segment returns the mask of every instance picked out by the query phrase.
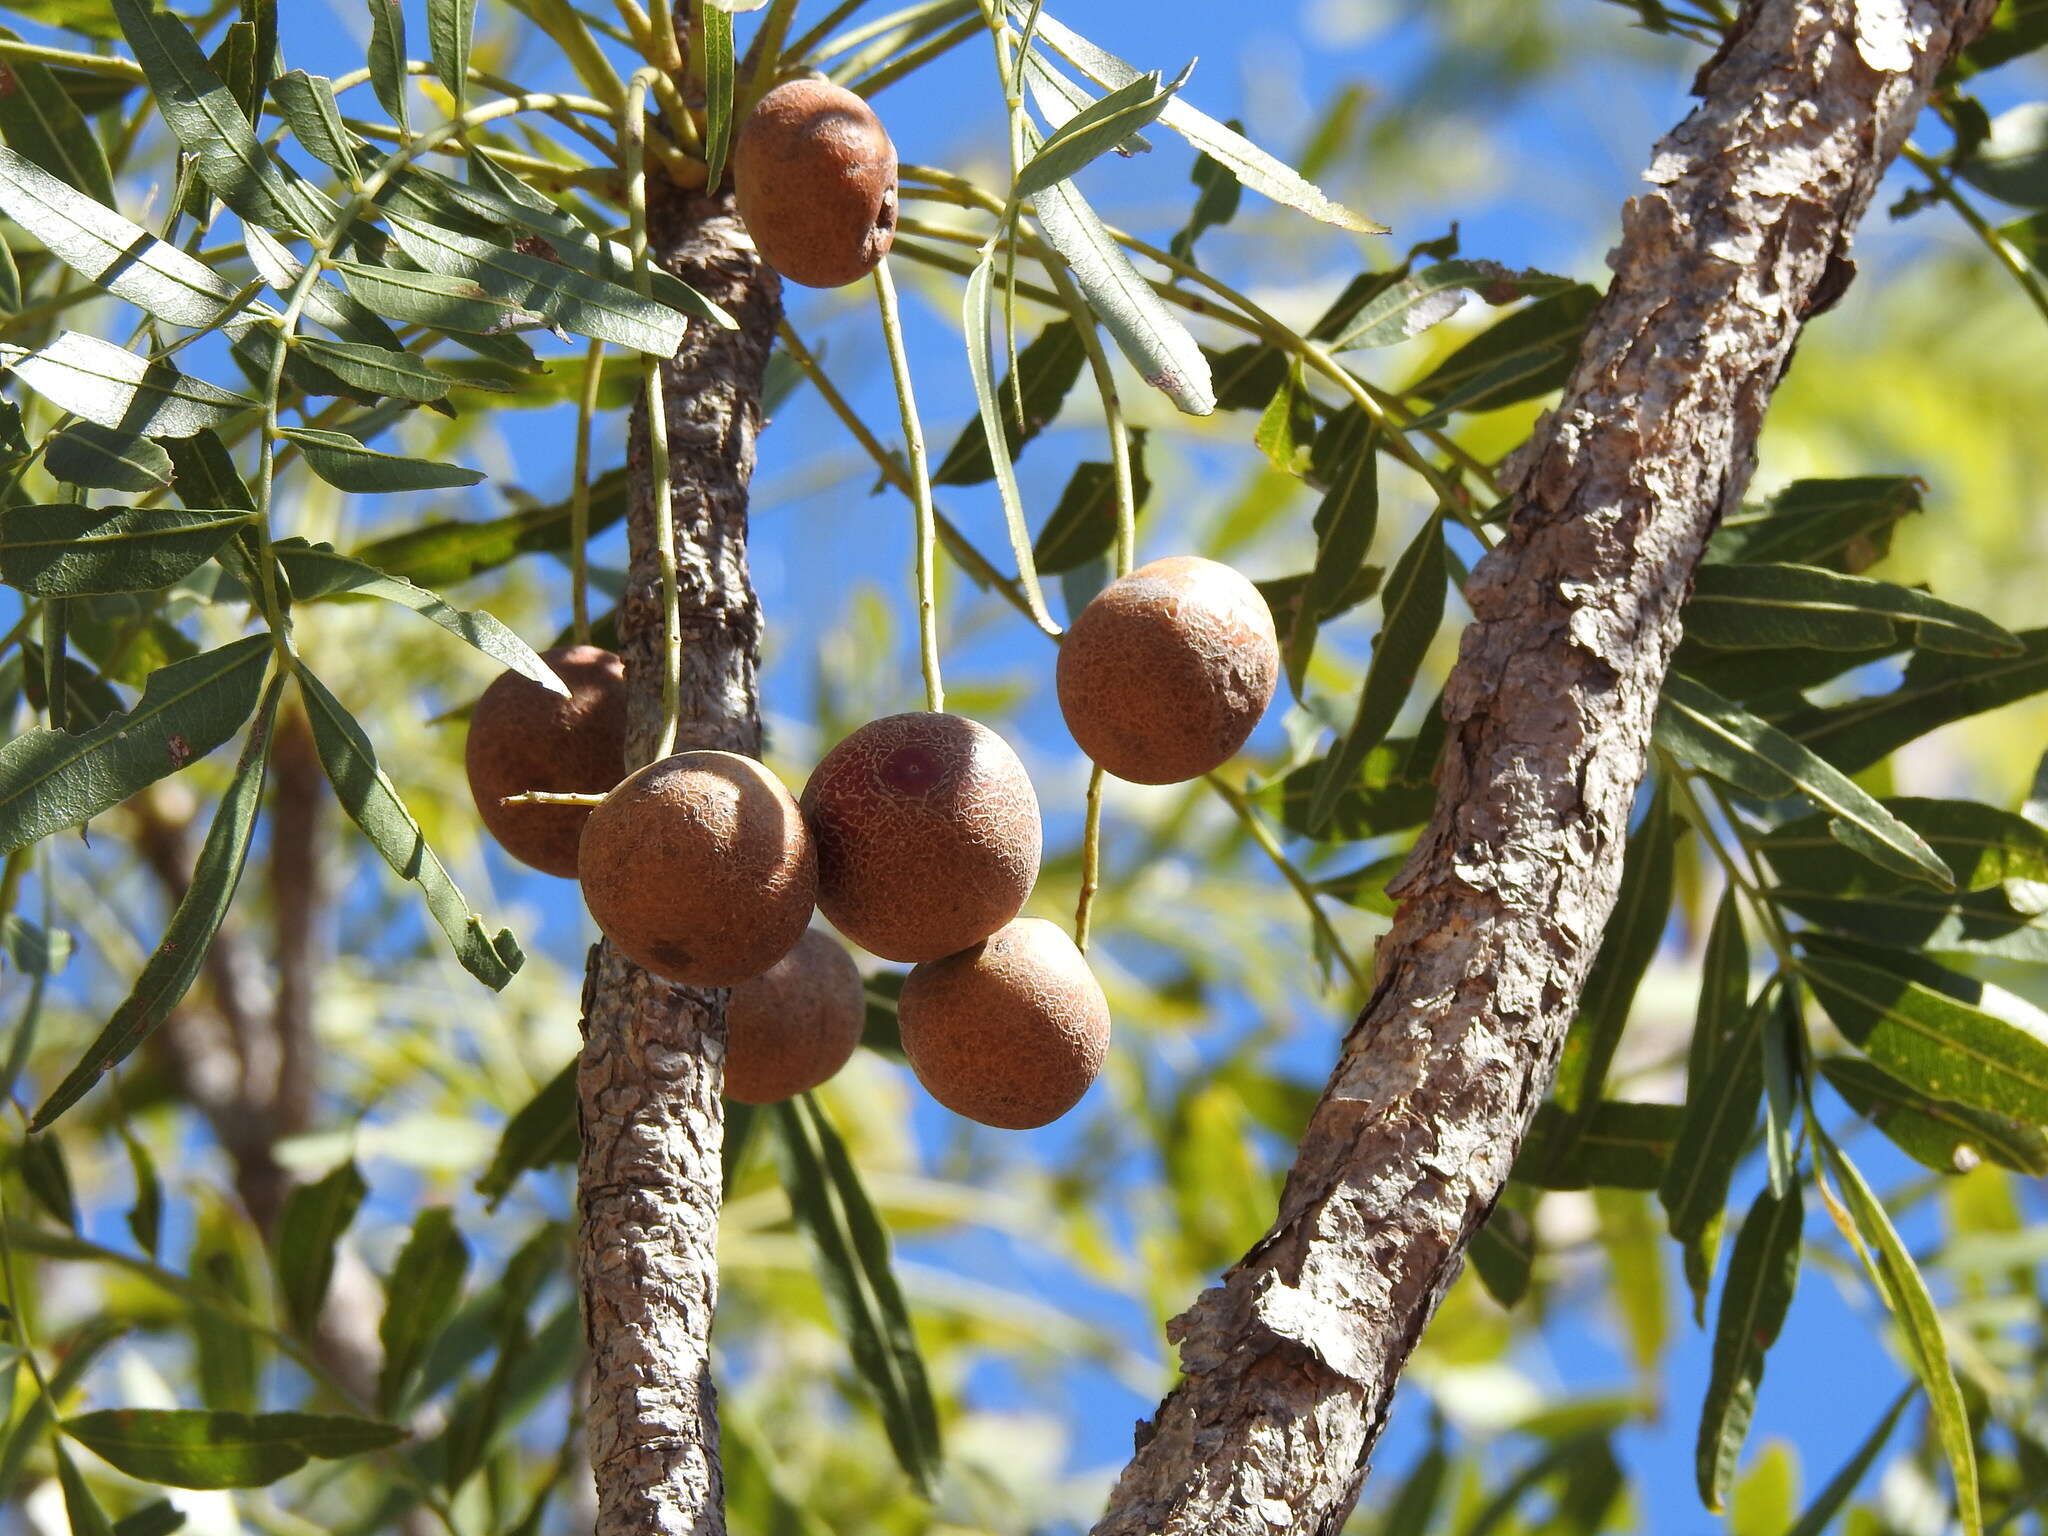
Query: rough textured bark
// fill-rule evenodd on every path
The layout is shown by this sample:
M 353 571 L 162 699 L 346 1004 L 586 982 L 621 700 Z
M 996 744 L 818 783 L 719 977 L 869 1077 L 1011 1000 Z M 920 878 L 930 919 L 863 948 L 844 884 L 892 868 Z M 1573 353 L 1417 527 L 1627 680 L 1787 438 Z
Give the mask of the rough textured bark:
M 656 979 L 602 943 L 592 948 L 585 985 L 580 1069 L 580 1275 L 592 1361 L 588 1439 L 597 1488 L 599 1536 L 724 1531 L 709 1337 L 717 1291 L 715 1250 L 721 1180 L 724 991 L 681 988 Z M 679 749 L 716 748 L 758 756 L 760 729 L 755 681 L 760 620 L 746 565 L 747 499 L 760 420 L 760 386 L 780 309 L 778 280 L 757 258 L 727 197 L 680 190 L 654 178 L 649 185 L 650 251 L 670 271 L 724 306 L 740 323 L 736 332 L 693 324 L 677 357 L 663 366 L 682 624 Z M 662 617 L 645 413 L 636 410 L 631 443 L 630 571 L 618 625 L 631 699 L 628 756 L 634 765 L 652 758 L 660 725 Z
M 1271 1230 L 1168 1330 L 1180 1346 L 1184 1379 L 1147 1425 L 1097 1534 L 1337 1532 L 1355 1500 L 1400 1371 L 1498 1194 L 1549 1079 L 1618 885 L 1625 832 L 1686 593 L 1706 538 L 1746 485 L 1764 412 L 1806 318 L 1840 294 L 1849 237 L 1945 58 L 1989 18 L 1991 0 L 1765 0 L 1751 4 L 1696 84 L 1702 104 L 1656 148 L 1645 191 L 1626 206 L 1611 290 L 1593 320 L 1565 395 L 1521 456 L 1509 535 L 1475 570 L 1467 591 L 1474 614 L 1445 698 L 1448 734 L 1434 818 L 1393 888 L 1400 912 L 1379 950 L 1376 985 L 1312 1117 Z

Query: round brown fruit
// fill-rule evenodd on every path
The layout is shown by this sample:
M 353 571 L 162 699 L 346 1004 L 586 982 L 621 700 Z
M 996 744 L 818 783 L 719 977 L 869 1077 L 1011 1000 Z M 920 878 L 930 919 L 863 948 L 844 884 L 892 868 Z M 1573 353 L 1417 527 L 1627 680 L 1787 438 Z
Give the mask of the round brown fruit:
M 1030 894 L 1038 872 L 1043 837 L 1037 800 L 1024 766 L 1000 736 L 981 724 L 955 715 L 921 712 L 885 717 L 863 726 L 833 748 L 817 766 L 803 792 L 802 805 L 818 847 L 820 910 L 845 936 L 883 959 L 911 962 L 937 959 L 979 942 L 1014 917 Z
M 1194 779 L 1220 766 L 1243 746 L 1271 701 L 1279 674 L 1279 653 L 1271 611 L 1254 584 L 1228 566 L 1196 556 L 1156 560 L 1111 583 L 1084 608 L 1063 639 L 1057 664 L 1057 693 L 1068 728 L 1082 750 L 1109 773 L 1133 783 L 1164 784 Z
M 718 751 L 686 751 L 645 766 L 626 778 L 588 817 L 579 851 L 579 872 L 585 901 L 603 934 L 631 960 L 669 981 L 700 987 L 730 986 L 760 975 L 792 949 L 808 927 L 815 903 L 816 864 L 812 843 L 793 796 L 767 768 L 753 759 Z
M 733 988 L 727 1010 L 728 1038 L 724 1093 L 733 1101 L 756 1105 L 776 1102 L 809 1091 L 833 1077 L 845 1065 L 862 1038 L 865 1021 L 865 998 L 860 973 L 844 947 L 814 928 L 805 932 L 791 951 L 762 974 Z
M 860 96 L 823 80 L 797 79 L 770 89 L 751 111 L 733 149 L 733 183 L 739 212 L 763 259 L 788 280 L 810 287 L 835 288 L 866 276 L 890 250 L 896 229 L 898 161 L 894 145 L 874 112 Z
M 586 644 L 545 651 L 542 658 L 570 690 L 566 699 L 509 670 L 491 683 L 473 707 L 465 749 L 467 778 L 479 816 L 490 833 L 514 858 L 550 874 L 571 879 L 576 875 L 578 841 L 592 808 L 574 805 L 502 804 L 503 798 L 530 791 L 603 794 L 616 787 L 624 773 L 626 701 L 623 663 L 616 654 Z
M 1055 1120 L 1079 1102 L 1101 1068 L 1110 1036 L 1107 1000 L 1080 952 L 1062 929 L 1040 918 L 1016 919 L 972 949 L 916 966 L 906 979 L 898 1006 L 903 1049 L 920 1082 L 943 1106 L 979 1123 L 1003 1129 L 1032 1129 Z

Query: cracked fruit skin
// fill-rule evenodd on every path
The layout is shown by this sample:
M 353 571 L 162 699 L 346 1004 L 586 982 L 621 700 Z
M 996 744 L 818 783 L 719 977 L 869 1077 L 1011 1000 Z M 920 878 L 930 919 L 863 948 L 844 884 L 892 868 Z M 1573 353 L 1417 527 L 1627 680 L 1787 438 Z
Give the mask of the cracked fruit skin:
M 606 937 L 631 960 L 665 980 L 698 987 L 731 986 L 761 975 L 791 950 L 809 926 L 818 882 L 812 842 L 793 796 L 766 767 L 754 759 L 720 751 L 685 751 L 631 773 L 588 817 L 579 851 L 579 873 L 586 904 Z
M 1084 608 L 1061 642 L 1056 682 L 1062 713 L 1076 742 L 1093 761 L 1118 778 L 1141 784 L 1169 784 L 1194 779 L 1222 765 L 1244 745 L 1272 700 L 1281 661 L 1272 615 L 1263 597 L 1249 580 L 1229 566 L 1199 557 L 1171 557 L 1150 563 L 1111 583 Z
M 1033 1129 L 1059 1118 L 1080 1100 L 1097 1075 L 1106 1054 L 1111 1026 L 1107 1002 L 1085 959 L 1063 929 L 1042 919 L 1020 918 L 971 949 L 914 967 L 904 985 L 898 1008 L 903 1048 L 919 1081 L 944 1107 L 982 1124 L 1003 1129 Z
M 624 777 L 627 712 L 623 663 L 615 653 L 585 644 L 549 650 L 541 656 L 571 691 L 566 699 L 509 670 L 492 682 L 473 707 L 465 748 L 466 773 L 476 809 L 487 830 L 516 860 L 565 879 L 576 877 L 578 843 L 591 807 L 570 805 L 503 805 L 502 798 L 529 791 L 606 794 Z
M 820 910 L 843 935 L 879 957 L 906 963 L 937 959 L 979 942 L 1018 914 L 1036 881 L 1043 842 L 1037 797 L 1022 764 L 1002 737 L 979 723 L 954 715 L 920 712 L 884 717 L 859 728 L 825 755 L 805 787 L 801 803 L 818 849 Z
M 733 987 L 727 1010 L 728 1041 L 724 1083 L 726 1097 L 742 1104 L 761 1105 L 784 1100 L 818 1087 L 841 1071 L 862 1039 L 867 1003 L 859 970 L 846 949 L 820 930 L 807 930 L 790 952 L 759 976 Z
M 898 215 L 898 163 L 895 148 L 875 113 L 861 97 L 829 82 L 799 78 L 769 90 L 749 114 L 733 149 L 732 176 L 738 209 L 760 255 L 787 280 L 809 287 L 830 288 L 852 283 L 871 272 L 892 246 Z

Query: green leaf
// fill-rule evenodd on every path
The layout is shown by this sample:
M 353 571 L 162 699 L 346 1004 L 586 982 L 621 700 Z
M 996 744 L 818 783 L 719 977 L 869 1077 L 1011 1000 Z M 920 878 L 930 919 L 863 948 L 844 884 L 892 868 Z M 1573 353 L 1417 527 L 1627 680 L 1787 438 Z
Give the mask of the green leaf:
M 1107 462 L 1090 460 L 1078 464 L 1034 543 L 1034 563 L 1041 574 L 1058 575 L 1077 570 L 1114 548 L 1117 523 L 1117 495 L 1114 468 Z M 1140 512 L 1149 500 L 1151 484 L 1145 463 L 1146 429 L 1134 428 L 1129 433 L 1133 497 Z
M 1362 306 L 1328 346 L 1334 351 L 1390 346 L 1409 339 L 1443 321 L 1463 307 L 1467 293 L 1477 294 L 1486 304 L 1500 306 L 1524 298 L 1559 294 L 1575 286 L 1569 280 L 1533 270 L 1517 271 L 1486 261 L 1442 260 L 1392 285 Z
M 1736 1239 L 1717 1319 L 1711 1377 L 1702 1411 L 1696 1450 L 1696 1479 L 1702 1501 L 1709 1510 L 1723 1510 L 1751 1419 L 1768 1349 L 1778 1336 L 1797 1285 L 1804 1208 L 1797 1187 L 1780 1197 L 1765 1189 L 1752 1207 Z
M 286 1323 L 304 1338 L 314 1336 L 333 1275 L 336 1247 L 369 1192 L 352 1159 L 339 1165 L 319 1180 L 294 1188 L 285 1200 L 274 1244 L 279 1296 Z
M 1540 1105 L 1511 1176 L 1522 1183 L 1545 1189 L 1570 1190 L 1594 1187 L 1655 1190 L 1661 1183 L 1680 1123 L 1681 1110 L 1673 1105 L 1602 1099 L 1574 1127 L 1555 1103 Z
M 406 66 L 408 55 L 405 32 L 405 19 L 401 0 L 366 0 L 372 24 L 367 58 L 373 91 L 380 105 L 398 128 L 401 136 L 409 135 Z
M 2014 106 L 1992 120 L 1988 137 L 1960 167 L 1961 177 L 1972 185 L 2008 203 L 2030 208 L 2048 208 L 2048 101 L 2033 101 Z
M 1504 1308 L 1512 1309 L 1526 1296 L 1531 1280 L 1537 1240 L 1534 1224 L 1527 1212 L 1510 1207 L 1503 1200 L 1474 1234 L 1468 1253 L 1485 1289 Z M 1388 1530 L 1401 1529 L 1390 1522 Z M 1397 1508 L 1405 1501 L 1397 1497 Z
M 16 1171 L 29 1193 L 52 1218 L 73 1231 L 79 1228 L 79 1215 L 73 1184 L 61 1144 L 52 1135 L 30 1134 L 20 1143 Z
M 1576 362 L 1579 343 L 1600 294 L 1591 285 L 1577 284 L 1521 308 L 1455 349 L 1406 391 L 1432 406 L 1420 423 L 1438 425 L 1457 412 L 1477 413 L 1535 398 L 1563 386 Z
M 717 189 L 723 178 L 733 134 L 735 65 L 732 15 L 730 9 L 714 2 L 699 11 L 705 103 L 704 148 L 707 187 Z
M 1880 803 L 1807 746 L 1685 676 L 1668 675 L 1655 727 L 1658 742 L 1687 762 L 1747 794 L 1768 800 L 1799 792 L 1837 819 L 1830 826 L 1845 845 L 1889 870 L 1926 880 L 1944 890 L 1954 886 L 1950 870 L 1915 832 L 1885 810 Z
M 428 907 L 465 969 L 495 991 L 504 988 L 525 959 L 509 930 L 490 935 L 481 917 L 473 911 L 425 840 L 418 824 L 377 762 L 374 750 L 358 723 L 303 664 L 296 671 L 319 756 L 344 808 L 395 872 L 420 886 Z
M 369 447 L 345 432 L 283 427 L 281 436 L 298 445 L 309 467 L 323 480 L 341 490 L 361 495 L 462 487 L 477 484 L 487 477 L 479 470 L 385 453 Z
M 360 180 L 361 169 L 354 152 L 354 138 L 343 122 L 330 79 L 294 69 L 271 82 L 270 93 L 297 143 L 316 159 L 337 171 L 350 183 Z
M 1924 485 L 1914 477 L 1872 476 L 1792 482 L 1760 506 L 1746 506 L 1724 521 L 1709 540 L 1707 562 L 1779 562 L 1828 567 L 1854 576 L 1888 554 L 1894 527 L 1904 516 L 1921 511 Z
M 428 271 L 476 284 L 486 296 L 543 317 L 573 333 L 665 358 L 673 357 L 687 329 L 687 319 L 675 309 L 614 283 L 553 262 L 393 213 L 388 216 L 394 238 L 406 255 Z
M 22 307 L 22 292 L 20 274 L 12 252 L 4 238 L 0 238 L 0 315 L 16 314 Z M 1 462 L 13 462 L 14 439 L 20 434 L 18 418 L 0 430 L 0 439 L 4 439 L 5 447 L 0 450 L 6 456 Z
M 206 330 L 220 323 L 237 306 L 238 290 L 199 260 L 157 238 L 98 201 L 72 188 L 13 149 L 0 148 L 0 210 L 40 241 L 55 257 L 96 287 L 172 324 Z
M 304 315 L 336 332 L 342 339 L 390 350 L 403 348 L 402 339 L 376 314 L 349 294 L 321 278 L 304 287 L 301 300 Z M 249 256 L 260 277 L 282 296 L 298 291 L 304 265 L 280 242 L 255 226 L 245 226 Z M 246 338 L 243 344 L 269 358 L 276 343 L 274 332 L 257 341 Z
M 1047 186 L 1036 200 L 1036 216 L 1046 238 L 1066 262 L 1090 306 L 1145 381 L 1168 396 L 1181 411 L 1197 416 L 1213 412 L 1215 399 L 1207 360 L 1184 326 L 1134 268 L 1096 214 L 1070 182 Z
M 928 1495 L 937 1482 L 942 1456 L 936 1412 L 906 1308 L 890 1260 L 888 1236 L 838 1135 L 810 1094 L 774 1105 L 792 1216 L 814 1246 L 826 1299 L 847 1341 L 856 1370 L 875 1398 L 897 1460 L 911 1480 Z
M 1848 1104 L 1915 1160 L 1939 1173 L 1968 1173 L 1987 1157 L 2001 1166 L 2038 1177 L 2048 1174 L 2048 1136 L 2040 1128 L 1924 1094 L 1860 1058 L 1830 1057 L 1820 1063 L 1821 1073 Z
M 41 596 L 75 596 L 159 590 L 192 573 L 251 519 L 247 512 L 160 508 L 98 508 L 64 503 L 15 507 L 0 512 L 0 579 L 20 591 Z
M 361 1418 L 293 1413 L 260 1414 L 131 1408 L 102 1410 L 63 1421 L 63 1431 L 119 1470 L 146 1482 L 181 1488 L 214 1489 L 267 1486 L 303 1466 L 309 1458 L 342 1459 L 397 1445 L 408 1436 L 404 1428 Z
M 1308 465 L 1310 449 L 1317 425 L 1316 402 L 1303 383 L 1299 360 L 1290 359 L 1255 427 L 1253 441 L 1276 471 L 1300 476 Z
M 136 1189 L 136 1199 L 127 1216 L 127 1225 L 138 1246 L 154 1260 L 159 1255 L 163 1213 L 162 1187 L 154 1162 L 144 1142 L 125 1124 L 122 1135 Z
M 245 638 L 152 674 L 136 707 L 76 736 L 57 730 L 31 730 L 0 747 L 0 852 L 10 852 L 66 827 L 78 825 L 221 745 L 250 717 L 273 646 L 269 635 Z
M 108 164 L 99 138 L 54 72 L 35 60 L 10 56 L 0 60 L 0 139 L 46 172 L 104 207 L 111 207 L 115 200 Z M 0 38 L 18 41 L 18 34 L 0 26 Z
M 578 1062 L 574 1058 L 539 1090 L 506 1124 L 490 1164 L 475 1185 L 493 1210 L 525 1172 L 575 1161 L 579 1144 L 577 1081 Z
M 566 500 L 545 506 L 530 506 L 498 518 L 426 524 L 364 545 L 354 551 L 354 558 L 396 577 L 430 588 L 446 588 L 498 568 L 524 554 L 566 552 L 570 543 L 571 503 Z M 593 537 L 618 523 L 626 514 L 628 491 L 626 472 L 622 469 L 605 472 L 591 483 L 590 532 Z
M 1324 761 L 1307 821 L 1310 836 L 1321 835 L 1336 814 L 1339 800 L 1358 775 L 1372 749 L 1387 735 L 1418 673 L 1422 661 L 1442 622 L 1447 577 L 1443 541 L 1443 514 L 1433 513 L 1392 568 L 1382 599 L 1384 617 L 1352 724 Z
M 1937 1434 L 1955 1481 L 1957 1504 L 1966 1536 L 1983 1536 L 1976 1457 L 1967 1411 L 1953 1371 L 1939 1317 L 1924 1280 L 1882 1206 L 1846 1154 L 1823 1134 L 1818 1139 L 1823 1156 L 1838 1178 L 1850 1220 L 1862 1241 L 1855 1244 L 1885 1303 L 1899 1321 L 1915 1371 L 1926 1391 Z
M 1187 70 L 1171 85 L 1162 85 L 1162 76 L 1156 71 L 1142 75 L 1112 91 L 1061 124 L 1019 170 L 1011 192 L 1012 202 L 1021 202 L 1057 182 L 1063 182 L 1155 120 L 1187 79 Z
M 53 976 L 62 972 L 74 947 L 70 934 L 61 930 L 46 930 L 12 912 L 0 918 L 0 955 L 20 973 L 41 976 Z
M 90 422 L 76 422 L 47 440 L 44 464 L 51 475 L 59 480 L 83 488 L 143 493 L 172 485 L 172 459 L 162 445 L 148 438 L 110 430 Z
M 53 1447 L 57 1464 L 59 1482 L 64 1502 L 67 1520 L 72 1536 L 113 1536 L 113 1526 L 87 1484 L 68 1451 L 59 1443 Z
M 469 62 L 473 35 L 476 0 L 427 0 L 427 25 L 431 55 L 437 74 L 454 99 L 455 112 L 459 116 L 465 108 Z M 715 176 L 709 185 L 717 185 Z
M 496 296 L 472 279 L 337 260 L 329 265 L 340 274 L 350 294 L 380 317 L 403 324 L 424 324 L 446 332 L 491 335 L 517 328 L 545 324 L 547 318 L 512 300 Z
M 1333 461 L 1326 478 L 1327 488 L 1311 524 L 1317 538 L 1317 555 L 1291 619 L 1285 654 L 1290 686 L 1300 697 L 1321 624 L 1343 610 L 1346 597 L 1359 578 L 1376 535 L 1379 511 L 1377 429 L 1360 414 L 1346 411 L 1335 418 L 1315 447 Z
M 1183 262 L 1194 262 L 1194 245 L 1207 230 L 1228 225 L 1239 210 L 1243 185 L 1227 165 L 1205 152 L 1198 155 L 1189 178 L 1199 192 L 1187 223 L 1169 241 L 1169 252 Z M 1232 132 L 1241 132 L 1243 123 L 1233 120 L 1224 125 Z
M 1086 354 L 1080 331 L 1071 320 L 1052 321 L 1016 358 L 1016 377 L 1006 374 L 995 392 L 1004 406 L 1001 413 L 1005 443 L 1011 460 L 1057 416 L 1066 397 L 1079 376 Z M 971 485 L 987 481 L 995 474 L 986 436 L 978 420 L 962 430 L 932 476 L 934 485 Z M 1021 425 L 1015 413 L 1016 394 L 1021 388 L 1023 407 Z
M 1277 810 L 1289 832 L 1299 836 L 1316 836 L 1328 842 L 1354 842 L 1420 825 L 1428 819 L 1436 800 L 1434 784 L 1409 772 L 1409 757 L 1414 740 L 1405 738 L 1384 742 L 1370 751 L 1347 785 L 1342 787 L 1322 833 L 1313 835 L 1309 829 L 1310 806 L 1328 769 L 1329 757 L 1293 769 L 1280 781 L 1263 792 L 1263 797 L 1278 802 Z
M 1809 952 L 1798 963 L 1816 998 L 1843 1035 L 1892 1076 L 1930 1096 L 2040 1125 L 2048 1123 L 2048 1019 L 2030 1004 L 1999 989 L 1954 975 L 1955 988 L 1995 1007 L 1996 1012 L 1898 972 L 1837 954 Z
M 293 338 L 293 351 L 328 370 L 346 384 L 371 395 L 425 403 L 444 399 L 454 383 L 412 352 L 353 342 L 336 341 L 307 334 Z
M 2018 639 L 1986 617 L 1913 589 L 1800 564 L 1723 563 L 1701 566 L 1683 616 L 1687 637 L 1712 648 L 1771 650 L 1798 647 L 1850 650 L 1876 649 L 1895 642 L 1897 625 L 1910 625 L 1913 638 L 1926 649 L 1963 655 L 2009 657 L 2023 652 Z
M 130 1055 L 168 1016 L 193 985 L 226 913 L 246 862 L 260 808 L 271 735 L 282 687 L 281 674 L 265 689 L 234 774 L 216 812 L 185 893 L 181 898 L 157 947 L 145 963 L 132 990 L 78 1062 L 36 1112 L 31 1129 L 43 1129 L 85 1096 L 106 1072 Z M 270 656 L 268 636 L 256 638 L 249 678 L 251 692 Z M 223 740 L 248 712 L 246 705 L 222 732 Z M 151 699 L 147 691 L 130 721 L 142 716 Z M 194 661 L 208 661 L 223 654 L 215 651 Z M 216 682 L 236 674 L 213 672 Z
M 309 600 L 346 594 L 384 599 L 416 612 L 489 657 L 563 698 L 569 692 L 559 677 L 527 644 L 488 612 L 455 609 L 436 594 L 322 545 L 308 545 L 295 540 L 282 540 L 274 549 L 296 600 Z
M 79 332 L 67 331 L 33 351 L 0 344 L 0 365 L 12 370 L 19 380 L 54 405 L 110 429 L 138 436 L 179 438 L 229 422 L 242 412 L 261 409 L 256 401 L 183 374 L 168 362 L 152 363 L 113 344 Z
M 185 1525 L 188 1516 L 167 1499 L 157 1499 L 114 1523 L 112 1536 L 171 1536 Z
M 996 397 L 989 350 L 991 287 L 995 273 L 993 249 L 976 266 L 965 284 L 963 295 L 963 330 L 970 373 L 998 487 L 1010 544 L 1019 567 L 1017 581 L 1031 618 L 1048 633 L 1056 632 L 1044 602 L 1013 464 L 1007 451 L 997 456 L 994 446 L 1006 441 L 1000 405 Z
M 1386 233 L 1385 227 L 1332 201 L 1301 175 L 1241 135 L 1193 107 L 1182 98 L 1174 97 L 1163 108 L 1158 118 L 1194 146 L 1228 168 L 1244 186 L 1318 220 L 1356 233 Z M 1037 35 L 1090 79 L 1112 90 L 1121 89 L 1140 77 L 1137 69 L 1085 40 L 1041 9 L 1037 22 Z M 1022 10 L 1021 0 L 1011 0 L 1013 10 Z
M 201 180 L 234 212 L 265 228 L 311 235 L 319 232 L 312 211 L 285 181 L 266 154 L 240 104 L 214 72 L 184 23 L 149 0 L 110 0 L 123 32 L 149 81 L 159 113 L 187 154 L 193 157 Z
M 1858 1449 L 1840 1469 L 1787 1532 L 1785 1536 L 1821 1536 L 1866 1474 L 1889 1439 L 1899 1419 L 1918 1389 L 1910 1385 L 1903 1389 Z
M 447 1207 L 436 1206 L 423 1209 L 414 1221 L 409 1238 L 399 1254 L 386 1290 L 387 1300 L 379 1331 L 383 1357 L 376 1398 L 379 1413 L 391 1413 L 399 1407 L 429 1348 L 450 1321 L 459 1302 L 471 1255 Z

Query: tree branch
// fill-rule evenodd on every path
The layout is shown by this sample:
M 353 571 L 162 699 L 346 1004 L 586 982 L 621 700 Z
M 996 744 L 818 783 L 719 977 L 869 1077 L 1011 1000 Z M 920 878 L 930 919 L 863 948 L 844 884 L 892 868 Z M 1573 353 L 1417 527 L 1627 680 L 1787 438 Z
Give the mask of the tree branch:
M 1522 451 L 1510 536 L 1477 567 L 1466 591 L 1474 613 L 1445 697 L 1448 733 L 1434 818 L 1391 891 L 1401 908 L 1378 953 L 1377 983 L 1307 1128 L 1273 1228 L 1170 1328 L 1186 1375 L 1141 1436 L 1096 1534 L 1336 1532 L 1355 1501 L 1400 1372 L 1499 1193 L 1551 1073 L 1618 886 L 1627 824 L 1685 597 L 1707 536 L 1745 488 L 1766 407 L 1805 320 L 1840 290 L 1849 238 L 1944 60 L 1990 17 L 1991 0 L 1756 0 L 1695 85 L 1703 103 L 1656 148 L 1644 192 L 1626 206 L 1611 290 L 1595 315 L 1563 398 Z
M 670 986 L 601 943 L 592 948 L 585 985 L 580 1069 L 580 1275 L 592 1361 L 588 1437 L 598 1493 L 598 1536 L 724 1532 L 709 1336 L 717 1289 L 715 1247 L 720 1203 L 725 992 Z M 755 680 L 760 619 L 746 564 L 747 500 L 759 427 L 762 376 L 780 315 L 780 283 L 756 255 L 727 196 L 684 190 L 650 178 L 649 229 L 652 256 L 738 319 L 736 332 L 693 323 L 677 356 L 663 367 L 682 631 L 678 750 L 713 747 L 758 756 L 761 738 Z M 629 574 L 619 625 L 630 693 L 628 761 L 645 762 L 654 752 L 661 727 L 662 617 L 645 412 L 636 408 L 630 449 Z

